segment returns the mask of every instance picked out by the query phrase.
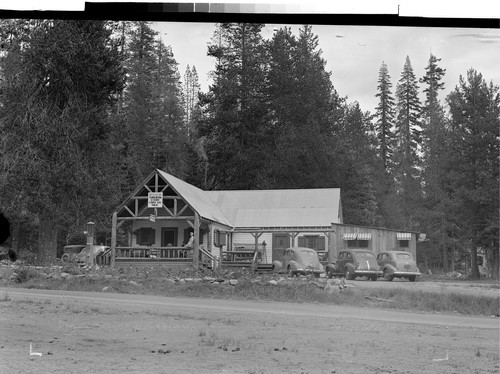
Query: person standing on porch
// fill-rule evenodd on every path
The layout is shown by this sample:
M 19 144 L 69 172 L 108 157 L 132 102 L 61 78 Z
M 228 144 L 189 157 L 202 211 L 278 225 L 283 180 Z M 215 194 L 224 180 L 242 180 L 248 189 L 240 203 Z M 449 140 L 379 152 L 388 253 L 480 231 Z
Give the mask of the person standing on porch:
M 187 250 L 184 251 L 184 258 L 190 257 L 192 256 L 192 252 L 191 251 L 194 247 L 194 232 L 191 231 L 190 234 L 190 238 L 189 240 L 184 246 Z

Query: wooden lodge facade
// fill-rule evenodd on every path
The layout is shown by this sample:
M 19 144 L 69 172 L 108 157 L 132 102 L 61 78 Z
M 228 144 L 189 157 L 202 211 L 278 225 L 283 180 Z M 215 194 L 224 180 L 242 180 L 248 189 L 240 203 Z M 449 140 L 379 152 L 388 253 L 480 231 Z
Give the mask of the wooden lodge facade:
M 360 246 L 368 248 L 376 253 L 383 249 L 396 249 L 405 248 L 415 256 L 417 233 L 402 233 L 391 230 L 351 226 L 343 223 L 340 189 L 293 189 L 269 190 L 204 191 L 160 170 L 155 170 L 141 183 L 113 215 L 110 260 L 112 266 L 151 266 L 186 267 L 249 266 L 272 267 L 273 261 L 280 260 L 286 248 L 298 246 L 308 247 L 317 250 L 323 262 L 333 261 L 340 249 Z M 186 247 L 192 232 L 195 236 L 191 246 Z

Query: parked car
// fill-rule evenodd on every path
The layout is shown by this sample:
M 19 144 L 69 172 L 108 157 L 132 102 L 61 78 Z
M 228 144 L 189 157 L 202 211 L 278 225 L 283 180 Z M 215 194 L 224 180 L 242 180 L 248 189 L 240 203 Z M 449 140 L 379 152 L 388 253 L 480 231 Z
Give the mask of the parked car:
M 313 249 L 302 247 L 293 247 L 285 250 L 283 256 L 283 261 L 277 261 L 273 262 L 275 270 L 285 272 L 290 276 L 293 276 L 299 274 L 306 275 L 311 274 L 318 276 L 324 272 L 323 265 L 320 263 L 317 252 Z
M 340 252 L 335 263 L 331 263 L 326 266 L 326 272 L 328 277 L 331 278 L 334 276 L 345 276 L 346 279 L 351 280 L 359 276 L 366 276 L 375 282 L 382 273 L 379 268 L 375 255 L 369 250 L 365 249 L 348 249 Z
M 90 261 L 90 254 L 91 254 L 89 246 L 85 246 L 75 257 L 75 261 L 78 265 L 83 266 L 89 263 Z M 110 249 L 111 248 L 107 246 L 97 245 L 93 245 L 94 258 Z
M 60 257 L 63 262 L 74 262 L 76 255 L 80 253 L 85 246 L 86 245 L 66 245 L 68 246 L 64 246 L 59 257 Z
M 411 253 L 403 251 L 386 251 L 378 254 L 377 257 L 377 261 L 382 271 L 382 275 L 386 280 L 391 281 L 395 278 L 408 278 L 412 283 L 421 274 Z

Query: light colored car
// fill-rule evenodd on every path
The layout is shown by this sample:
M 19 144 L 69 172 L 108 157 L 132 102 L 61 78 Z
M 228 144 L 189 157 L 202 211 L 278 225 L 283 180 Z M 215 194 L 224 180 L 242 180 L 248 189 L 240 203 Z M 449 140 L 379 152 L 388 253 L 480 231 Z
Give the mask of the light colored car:
M 285 272 L 290 276 L 293 276 L 299 274 L 306 275 L 311 274 L 318 276 L 324 272 L 323 266 L 320 262 L 316 251 L 312 249 L 303 247 L 293 247 L 285 250 L 283 256 L 283 261 L 274 261 L 275 270 Z
M 75 261 L 78 265 L 83 266 L 90 263 L 90 254 L 91 254 L 89 246 L 85 246 L 75 257 Z M 93 245 L 94 259 L 99 255 L 106 252 L 106 251 L 110 249 L 111 248 L 107 246 L 97 245 Z
M 331 278 L 334 276 L 344 276 L 347 280 L 352 280 L 359 276 L 365 276 L 375 282 L 382 273 L 380 270 L 374 254 L 370 250 L 364 249 L 348 249 L 340 252 L 335 263 L 331 263 L 326 266 L 326 272 L 328 277 Z
M 65 245 L 61 252 L 60 257 L 63 262 L 74 262 L 75 259 L 77 255 L 81 252 L 84 247 L 85 249 L 85 245 L 67 245 L 66 247 Z
M 413 283 L 417 278 L 421 274 L 411 253 L 403 251 L 386 251 L 378 254 L 377 257 L 377 261 L 382 271 L 382 275 L 386 280 L 391 281 L 395 278 L 407 278 Z

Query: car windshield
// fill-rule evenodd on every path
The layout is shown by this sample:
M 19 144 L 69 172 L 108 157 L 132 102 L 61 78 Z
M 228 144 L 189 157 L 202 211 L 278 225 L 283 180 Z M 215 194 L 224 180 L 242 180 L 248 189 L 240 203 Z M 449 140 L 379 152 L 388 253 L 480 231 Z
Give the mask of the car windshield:
M 357 257 L 370 258 L 374 258 L 374 255 L 370 252 L 359 252 L 355 255 L 357 255 Z
M 301 255 L 304 256 L 311 257 L 315 257 L 315 254 L 317 254 L 313 251 L 307 250 L 303 250 L 302 252 L 301 250 Z
M 399 253 L 395 256 L 399 259 L 410 259 L 413 257 L 408 253 Z

